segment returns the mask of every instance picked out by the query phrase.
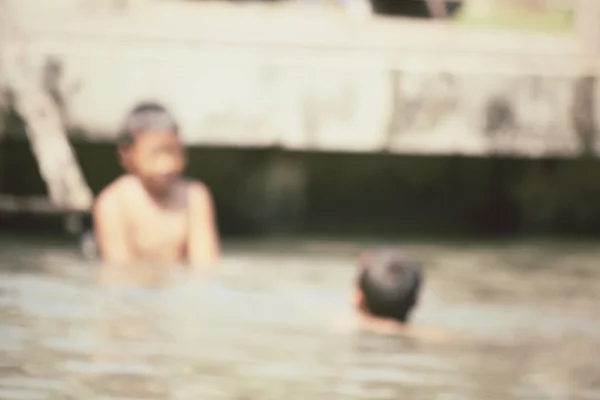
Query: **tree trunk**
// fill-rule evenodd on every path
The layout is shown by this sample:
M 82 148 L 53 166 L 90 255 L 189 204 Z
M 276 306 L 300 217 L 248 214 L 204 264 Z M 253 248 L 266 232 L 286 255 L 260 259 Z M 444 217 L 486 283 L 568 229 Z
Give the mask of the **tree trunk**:
M 39 74 L 28 64 L 27 42 L 12 25 L 11 14 L 5 1 L 0 0 L 0 89 L 8 90 L 11 95 L 11 105 L 26 123 L 26 133 L 48 191 L 50 199 L 55 206 L 69 210 L 90 210 L 93 200 L 93 195 L 84 178 L 69 141 L 59 107 L 45 88 Z M 8 52 L 8 40 L 13 45 L 20 44 L 20 48 L 13 54 Z
M 26 123 L 26 132 L 33 152 L 36 158 L 42 176 L 46 184 L 52 202 L 60 207 L 71 210 L 90 210 L 93 199 L 93 195 L 84 178 L 70 144 L 57 106 L 47 92 L 34 84 L 27 83 L 16 85 L 12 88 L 16 110 Z

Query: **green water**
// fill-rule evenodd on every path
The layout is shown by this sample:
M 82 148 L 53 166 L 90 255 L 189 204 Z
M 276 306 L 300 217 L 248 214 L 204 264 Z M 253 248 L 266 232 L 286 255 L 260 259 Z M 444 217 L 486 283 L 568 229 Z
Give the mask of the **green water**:
M 352 316 L 349 300 L 356 253 L 375 242 L 308 240 L 227 242 L 220 272 L 211 278 L 193 279 L 175 268 L 165 273 L 154 287 L 138 288 L 116 283 L 100 285 L 95 278 L 100 265 L 81 261 L 73 245 L 50 239 L 22 240 L 1 237 L 0 244 L 0 399 L 8 399 L 483 399 L 600 399 L 600 312 L 598 308 L 600 243 L 596 242 L 529 240 L 510 242 L 402 242 L 414 256 L 425 261 L 426 289 L 414 317 L 415 324 L 429 324 L 454 335 L 454 339 L 442 342 L 370 333 L 338 322 Z M 137 269 L 126 273 L 130 278 L 142 273 Z

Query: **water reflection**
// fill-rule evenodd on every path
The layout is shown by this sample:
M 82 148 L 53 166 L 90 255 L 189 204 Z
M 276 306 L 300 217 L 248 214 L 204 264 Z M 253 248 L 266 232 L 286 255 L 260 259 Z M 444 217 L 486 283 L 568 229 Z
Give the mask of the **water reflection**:
M 433 341 L 415 336 L 380 335 L 337 322 L 350 316 L 349 289 L 353 280 L 355 254 L 368 243 L 309 241 L 281 243 L 242 243 L 228 246 L 221 270 L 214 276 L 193 279 L 177 269 L 101 270 L 98 265 L 82 263 L 72 247 L 3 242 L 0 283 L 0 398 L 7 399 L 333 399 L 600 399 L 600 364 L 596 356 L 600 350 L 600 316 L 596 306 L 600 285 L 597 261 L 600 254 L 597 244 L 533 241 L 518 243 L 473 244 L 405 243 L 407 250 L 423 259 L 428 270 L 423 298 L 415 314 L 415 323 L 434 325 L 455 333 L 457 340 Z

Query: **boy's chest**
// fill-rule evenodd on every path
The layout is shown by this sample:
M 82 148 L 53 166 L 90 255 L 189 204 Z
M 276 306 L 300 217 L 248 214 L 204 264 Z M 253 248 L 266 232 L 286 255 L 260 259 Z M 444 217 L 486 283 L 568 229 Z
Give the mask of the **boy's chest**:
M 178 260 L 184 255 L 186 251 L 188 223 L 186 209 L 166 210 L 158 210 L 152 207 L 145 207 L 141 206 L 133 210 L 130 215 L 131 221 L 132 241 L 137 251 L 142 258 L 158 259 L 163 260 Z

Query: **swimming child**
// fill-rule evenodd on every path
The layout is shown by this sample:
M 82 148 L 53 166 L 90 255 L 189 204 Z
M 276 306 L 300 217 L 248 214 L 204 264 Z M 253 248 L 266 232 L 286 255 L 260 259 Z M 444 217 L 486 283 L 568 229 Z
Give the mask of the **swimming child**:
M 201 267 L 215 263 L 219 259 L 220 250 L 212 197 L 208 188 L 202 182 L 186 179 L 181 176 L 187 162 L 183 145 L 178 135 L 178 126 L 171 114 L 160 104 L 148 102 L 136 106 L 128 116 L 118 140 L 118 152 L 121 163 L 127 173 L 116 180 L 99 194 L 93 209 L 94 233 L 101 259 L 109 262 L 124 263 L 142 261 L 161 263 L 185 263 Z
M 399 249 L 391 248 L 379 248 L 366 251 L 359 258 L 359 269 L 354 291 L 354 306 L 358 314 L 358 318 L 353 319 L 356 328 L 376 333 L 391 334 L 398 334 L 427 342 L 448 343 L 457 343 L 459 337 L 454 333 L 438 327 L 409 323 L 410 317 L 418 303 L 420 293 L 423 283 L 423 275 L 420 262 L 413 259 Z
M 417 304 L 422 282 L 422 274 L 420 264 L 410 258 L 398 249 L 375 249 L 362 254 L 359 260 L 359 269 L 354 296 L 355 306 L 364 321 L 370 325 L 377 325 L 389 328 L 402 328 L 408 321 L 411 313 Z

